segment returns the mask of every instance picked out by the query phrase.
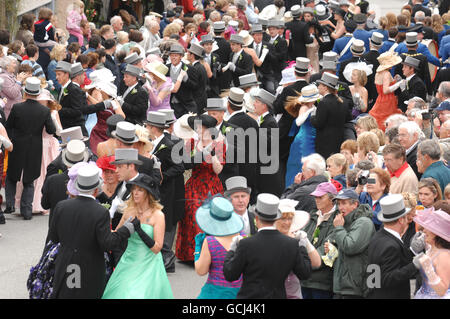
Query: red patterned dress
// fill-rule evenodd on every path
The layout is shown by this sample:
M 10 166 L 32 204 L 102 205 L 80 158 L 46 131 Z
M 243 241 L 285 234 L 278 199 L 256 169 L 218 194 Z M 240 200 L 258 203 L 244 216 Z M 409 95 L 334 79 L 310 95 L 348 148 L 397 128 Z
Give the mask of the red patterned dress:
M 212 169 L 211 158 L 202 158 L 202 163 L 192 164 L 192 175 L 185 184 L 185 213 L 183 219 L 179 222 L 178 229 L 176 247 L 176 257 L 182 261 L 194 261 L 195 241 L 195 237 L 198 233 L 202 232 L 198 226 L 195 219 L 195 214 L 197 210 L 202 204 L 209 194 L 212 196 L 219 193 L 223 193 L 223 186 L 218 176 Z M 225 154 L 225 144 L 214 142 L 213 145 L 216 151 L 216 155 L 222 164 L 224 164 Z M 194 140 L 191 138 L 191 157 L 197 152 L 202 152 L 197 149 L 197 143 L 194 150 Z

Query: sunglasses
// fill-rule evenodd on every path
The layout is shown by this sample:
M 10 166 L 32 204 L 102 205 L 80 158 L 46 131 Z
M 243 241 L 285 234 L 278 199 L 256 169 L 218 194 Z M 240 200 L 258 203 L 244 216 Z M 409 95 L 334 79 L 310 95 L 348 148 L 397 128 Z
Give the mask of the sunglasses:
M 367 183 L 370 184 L 376 184 L 376 179 L 374 178 L 368 178 Z

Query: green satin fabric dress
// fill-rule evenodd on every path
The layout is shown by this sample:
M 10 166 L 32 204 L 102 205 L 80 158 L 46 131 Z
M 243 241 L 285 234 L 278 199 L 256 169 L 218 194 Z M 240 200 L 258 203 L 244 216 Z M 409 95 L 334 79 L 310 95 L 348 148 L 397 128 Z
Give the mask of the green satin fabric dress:
M 165 270 L 161 252 L 155 255 L 145 244 L 135 231 L 128 240 L 128 245 L 118 264 L 109 280 L 104 292 L 102 299 L 173 299 L 173 293 Z M 153 226 L 146 224 L 141 224 L 141 229 L 153 239 Z

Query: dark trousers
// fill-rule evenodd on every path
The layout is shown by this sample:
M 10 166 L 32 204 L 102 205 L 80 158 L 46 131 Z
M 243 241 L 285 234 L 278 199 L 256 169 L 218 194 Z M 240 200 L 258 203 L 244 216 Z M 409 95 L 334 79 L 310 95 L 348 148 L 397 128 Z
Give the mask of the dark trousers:
M 34 181 L 29 183 L 23 183 L 23 191 L 21 196 L 20 209 L 21 215 L 25 218 L 32 218 L 32 204 L 34 197 Z M 9 207 L 15 207 L 15 202 L 16 188 L 17 182 L 12 181 L 7 174 L 5 184 L 6 206 Z
M 302 295 L 303 299 L 333 299 L 333 294 L 331 291 L 327 291 L 319 289 L 311 288 L 301 287 Z
M 177 227 L 175 225 L 170 231 L 166 231 L 164 237 L 163 247 L 162 247 L 161 251 L 163 258 L 165 269 L 170 268 L 175 265 L 175 261 L 176 259 L 173 251 L 172 248 L 176 232 Z

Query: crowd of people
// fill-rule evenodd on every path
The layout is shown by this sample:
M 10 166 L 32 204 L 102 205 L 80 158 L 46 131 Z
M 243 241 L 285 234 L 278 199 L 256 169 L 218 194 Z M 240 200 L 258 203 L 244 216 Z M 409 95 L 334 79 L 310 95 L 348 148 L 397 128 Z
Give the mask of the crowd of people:
M 56 15 L 46 7 L 36 16 L 24 14 L 17 35 L 0 29 L 0 154 L 6 208 L 0 212 L 0 225 L 9 222 L 8 214 L 15 213 L 30 221 L 34 214 L 49 214 L 49 229 L 41 259 L 31 270 L 27 285 L 32 298 L 174 298 L 167 274 L 175 272 L 176 260 L 192 265 L 199 276 L 209 276 L 197 298 L 215 299 L 256 298 L 324 299 L 391 298 L 450 298 L 450 45 L 450 14 L 448 1 L 409 1 L 398 14 L 390 12 L 376 18 L 367 1 L 344 0 L 300 1 L 218 0 L 180 6 L 166 2 L 163 14 L 151 11 L 140 28 L 134 13 L 122 10 L 105 25 L 97 26 L 86 19 L 84 2 L 75 0 L 63 28 L 56 28 Z M 439 49 L 434 54 L 429 51 L 430 42 Z M 416 278 L 416 291 L 411 291 L 411 280 Z

